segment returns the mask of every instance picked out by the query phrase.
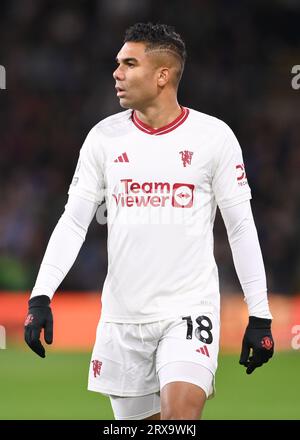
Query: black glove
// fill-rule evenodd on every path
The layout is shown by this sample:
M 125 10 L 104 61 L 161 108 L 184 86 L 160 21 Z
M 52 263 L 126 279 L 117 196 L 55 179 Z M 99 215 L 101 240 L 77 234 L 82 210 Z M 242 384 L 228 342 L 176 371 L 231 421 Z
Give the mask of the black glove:
M 25 340 L 29 347 L 36 353 L 43 358 L 45 357 L 45 350 L 43 346 L 40 341 L 40 337 L 41 331 L 44 327 L 44 338 L 47 344 L 51 344 L 53 340 L 53 319 L 52 312 L 50 306 L 50 298 L 44 294 L 40 296 L 36 296 L 29 300 L 29 307 L 28 314 L 25 321 L 24 334 Z
M 267 319 L 250 316 L 248 325 L 246 329 L 242 343 L 242 349 L 239 363 L 247 368 L 246 373 L 250 374 L 258 367 L 262 366 L 262 364 L 267 362 L 273 356 L 274 350 L 274 343 L 271 331 L 271 319 Z M 252 354 L 249 358 L 250 353 L 250 349 L 252 349 Z

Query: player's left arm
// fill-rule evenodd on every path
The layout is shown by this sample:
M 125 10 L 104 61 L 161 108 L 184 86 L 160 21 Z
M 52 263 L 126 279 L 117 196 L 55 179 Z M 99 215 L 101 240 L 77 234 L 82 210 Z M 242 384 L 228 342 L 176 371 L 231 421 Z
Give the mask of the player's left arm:
M 243 339 L 240 363 L 247 368 L 248 375 L 272 357 L 274 349 L 274 343 L 271 332 L 272 316 L 270 312 L 268 303 L 266 279 L 264 265 L 259 242 L 250 204 L 251 192 L 249 187 L 240 145 L 233 132 L 228 126 L 224 125 L 223 141 L 215 152 L 212 169 L 212 187 L 216 201 L 221 211 L 227 231 L 236 271 L 243 290 L 249 313 L 249 322 Z
M 261 250 L 249 200 L 233 206 L 221 209 L 221 213 L 226 227 L 235 267 L 239 280 L 243 290 L 248 308 L 249 316 L 249 322 L 244 335 L 240 359 L 240 364 L 245 366 L 247 374 L 251 374 L 255 369 L 267 362 L 273 356 L 274 348 L 274 343 L 271 331 L 272 316 L 269 309 L 265 270 Z

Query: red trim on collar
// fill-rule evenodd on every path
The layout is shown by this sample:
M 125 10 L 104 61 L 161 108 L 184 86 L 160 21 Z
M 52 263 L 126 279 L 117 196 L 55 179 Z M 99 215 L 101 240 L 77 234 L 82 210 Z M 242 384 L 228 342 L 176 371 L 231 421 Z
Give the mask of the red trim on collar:
M 147 124 L 143 123 L 137 116 L 136 112 L 133 109 L 131 117 L 133 122 L 137 128 L 146 133 L 152 135 L 160 135 L 168 133 L 173 130 L 174 130 L 184 122 L 187 118 L 189 113 L 189 109 L 184 107 L 181 107 L 182 109 L 181 113 L 175 120 L 168 124 L 164 126 L 157 129 L 152 128 L 152 127 Z

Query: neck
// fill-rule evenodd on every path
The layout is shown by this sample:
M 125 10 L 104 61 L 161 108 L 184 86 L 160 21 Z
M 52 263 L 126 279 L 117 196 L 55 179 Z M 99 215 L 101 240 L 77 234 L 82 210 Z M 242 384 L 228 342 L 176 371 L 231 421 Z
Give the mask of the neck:
M 166 126 L 177 118 L 180 114 L 182 110 L 176 98 L 169 102 L 159 103 L 155 103 L 151 105 L 144 109 L 136 109 L 136 114 L 139 119 L 144 123 L 155 129 Z

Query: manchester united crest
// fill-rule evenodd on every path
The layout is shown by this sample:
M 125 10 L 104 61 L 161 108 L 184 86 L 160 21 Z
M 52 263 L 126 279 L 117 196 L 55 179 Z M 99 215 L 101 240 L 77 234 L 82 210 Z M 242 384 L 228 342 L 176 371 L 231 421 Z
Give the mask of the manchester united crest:
M 180 151 L 181 159 L 183 163 L 183 166 L 186 167 L 187 165 L 191 165 L 191 161 L 192 159 L 193 153 L 192 151 L 184 150 L 182 151 Z
M 102 362 L 98 360 L 92 360 L 93 367 L 92 365 L 92 367 L 95 379 L 98 376 L 96 375 L 100 376 L 102 364 Z

